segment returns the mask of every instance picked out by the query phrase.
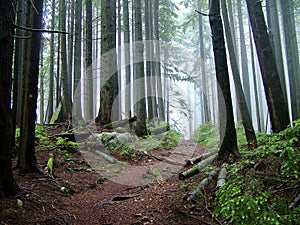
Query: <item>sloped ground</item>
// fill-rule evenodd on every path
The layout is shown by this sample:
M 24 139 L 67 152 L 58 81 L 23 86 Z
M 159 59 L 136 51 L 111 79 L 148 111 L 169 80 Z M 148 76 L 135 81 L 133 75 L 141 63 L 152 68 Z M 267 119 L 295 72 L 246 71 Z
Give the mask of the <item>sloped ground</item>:
M 123 185 L 106 179 L 102 176 L 94 171 L 85 161 L 80 152 L 76 151 L 71 152 L 68 158 L 63 155 L 57 154 L 57 149 L 37 149 L 36 155 L 39 165 L 43 168 L 45 167 L 49 158 L 49 153 L 53 152 L 55 156 L 54 167 L 54 173 L 55 179 L 53 180 L 47 176 L 39 174 L 30 174 L 23 176 L 18 175 L 17 171 L 14 172 L 15 177 L 23 192 L 14 198 L 4 199 L 0 199 L 0 224 L 104 224 L 215 224 L 216 222 L 212 217 L 209 203 L 209 199 L 203 207 L 186 202 L 184 199 L 187 193 L 195 187 L 201 179 L 201 174 L 185 180 L 178 180 L 178 172 L 165 180 L 158 180 L 154 179 L 152 183 L 140 186 L 133 186 Z M 130 163 L 136 163 L 140 165 L 146 165 L 154 163 L 172 150 L 158 149 L 155 152 L 155 158 L 144 154 L 133 158 L 121 156 Z M 192 143 L 185 141 L 180 144 L 180 150 L 185 151 Z M 202 154 L 205 150 L 198 145 L 193 147 L 196 155 Z M 213 186 L 208 188 L 207 192 L 212 192 Z

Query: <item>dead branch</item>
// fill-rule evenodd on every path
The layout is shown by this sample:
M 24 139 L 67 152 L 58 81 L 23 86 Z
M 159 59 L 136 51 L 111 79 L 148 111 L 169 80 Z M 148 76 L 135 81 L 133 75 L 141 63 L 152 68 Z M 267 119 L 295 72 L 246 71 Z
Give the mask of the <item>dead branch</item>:
M 65 34 L 69 34 L 69 33 L 65 31 L 53 30 L 41 29 L 31 28 L 14 24 L 14 28 L 15 26 L 16 28 L 28 31 L 34 32 L 49 33 L 56 33 Z

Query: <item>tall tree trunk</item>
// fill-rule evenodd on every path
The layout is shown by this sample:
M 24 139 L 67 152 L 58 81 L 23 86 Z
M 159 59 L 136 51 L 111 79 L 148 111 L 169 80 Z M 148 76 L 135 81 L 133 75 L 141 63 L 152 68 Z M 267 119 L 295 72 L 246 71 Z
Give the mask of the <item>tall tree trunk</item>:
M 285 0 L 280 0 L 282 11 L 282 16 L 284 32 L 285 40 L 285 46 L 287 61 L 287 66 L 290 84 L 290 93 L 292 109 L 292 119 L 294 120 L 300 117 L 300 89 L 299 91 L 300 82 L 299 73 L 300 75 L 299 56 L 298 49 L 297 38 L 294 20 L 295 20 L 294 15 L 294 4 L 292 0 L 289 1 Z
M 56 108 L 61 104 L 61 74 L 60 70 L 61 66 L 61 56 L 60 58 L 61 52 L 61 44 L 60 39 L 61 34 L 58 34 L 57 43 L 58 41 L 57 52 L 57 59 L 56 77 Z M 59 28 L 61 27 L 60 25 L 61 23 L 59 18 L 59 20 Z
M 289 119 L 288 108 L 284 98 L 279 76 L 277 70 L 275 58 L 272 49 L 262 9 L 261 2 L 257 0 L 247 0 L 247 5 L 255 43 L 260 65 L 265 91 L 272 127 L 273 132 L 278 132 L 286 128 L 289 123 Z
M 14 66 L 13 92 L 12 121 L 12 134 L 11 145 L 15 147 L 15 133 L 17 125 L 19 126 L 21 122 L 21 108 L 20 110 L 21 102 L 21 90 L 22 62 L 22 58 L 24 45 L 24 41 L 20 39 L 16 39 L 15 42 Z M 25 12 L 25 1 L 18 1 L 17 4 L 17 17 L 16 22 L 17 24 L 22 26 L 25 20 L 25 16 L 24 18 Z M 16 30 L 16 35 L 19 36 L 23 36 L 23 30 L 19 29 Z
M 92 40 L 93 37 L 92 32 L 93 28 L 92 19 L 92 0 L 86 0 L 86 88 L 85 93 L 86 97 L 85 108 L 85 116 L 86 120 L 90 120 L 94 118 L 94 114 L 93 91 L 93 74 L 92 57 L 93 49 Z
M 118 25 L 118 56 L 117 60 L 118 68 L 121 68 L 122 60 L 122 53 L 121 49 L 122 39 L 122 18 L 121 9 L 121 0 L 118 0 L 117 11 Z M 122 85 L 122 75 L 121 70 L 118 69 L 118 91 L 116 96 L 118 99 L 119 107 L 118 105 L 119 113 L 119 119 L 122 119 L 122 100 L 121 96 L 118 96 L 119 93 L 121 93 Z
M 114 108 L 113 112 L 112 110 L 115 95 L 118 91 L 118 80 L 116 50 L 116 2 L 111 0 L 102 0 L 101 3 L 101 76 L 102 80 L 100 94 L 100 106 L 99 110 L 98 115 L 95 120 L 95 122 L 103 125 L 111 123 L 112 120 L 117 120 L 119 115 L 119 111 Z M 118 108 L 118 102 L 116 108 Z
M 137 116 L 136 133 L 139 137 L 145 136 L 147 134 L 146 121 L 146 111 L 145 88 L 144 65 L 143 57 L 144 53 L 144 47 L 142 42 L 141 41 L 143 40 L 142 33 L 142 18 L 141 1 L 139 0 L 134 0 L 134 4 L 135 8 L 134 9 L 135 31 L 135 61 L 137 62 L 135 66 L 136 68 L 136 78 L 135 82 L 136 88 L 136 95 L 137 99 L 136 103 L 137 113 L 136 111 Z
M 53 102 L 54 96 L 54 74 L 55 76 L 54 69 L 54 54 L 55 56 L 54 49 L 54 43 L 55 35 L 56 34 L 52 33 L 50 39 L 50 57 L 49 74 L 49 78 L 48 105 L 48 109 L 47 116 L 48 116 L 47 120 L 49 123 L 51 119 L 53 114 L 54 100 Z M 55 26 L 55 4 L 55 0 L 52 0 L 52 7 L 51 18 L 52 16 L 51 23 L 51 29 L 54 30 Z
M 160 56 L 161 58 L 160 48 L 160 44 L 159 39 L 160 41 L 159 24 L 159 0 L 154 0 L 154 30 L 155 50 L 155 73 L 157 80 L 157 87 L 158 103 L 158 107 L 159 117 L 163 120 L 165 120 L 165 115 L 164 102 L 162 92 L 162 86 L 161 69 L 161 65 L 160 60 L 161 62 Z
M 277 6 L 277 0 L 266 0 L 267 17 L 269 32 L 269 34 L 272 46 L 274 51 L 276 62 L 277 68 L 280 78 L 282 88 L 284 96 L 285 101 L 288 102 L 287 99 L 287 91 L 285 77 L 283 59 L 281 41 L 280 33 L 280 29 L 278 17 L 279 17 Z
M 147 90 L 147 97 L 148 113 L 148 117 L 149 121 L 153 119 L 154 115 L 153 100 L 154 100 L 152 95 L 156 94 L 155 93 L 153 89 L 154 88 L 152 82 L 152 63 L 151 58 L 152 54 L 152 50 L 150 42 L 151 41 L 150 34 L 151 30 L 150 19 L 150 13 L 151 15 L 150 8 L 150 0 L 145 0 L 145 32 L 146 50 L 145 48 L 146 54 L 146 72 L 147 84 L 146 82 Z
M 124 37 L 124 41 L 125 49 L 124 47 L 125 52 L 124 59 L 126 67 L 125 72 L 126 80 L 125 99 L 125 116 L 129 118 L 132 116 L 131 113 L 131 81 L 130 83 L 131 78 L 131 74 L 130 57 L 130 42 L 129 13 L 129 9 L 128 0 L 124 0 L 123 3 L 123 21 Z
M 67 68 L 67 57 L 66 34 L 60 34 L 61 56 L 61 68 L 62 88 L 63 93 L 62 102 L 62 120 L 70 120 L 71 118 L 72 104 L 71 100 L 71 96 L 69 84 L 69 77 Z M 65 0 L 60 0 L 60 28 L 62 31 L 66 31 L 66 4 Z
M 225 31 L 227 43 L 229 54 L 231 65 L 232 72 L 235 86 L 237 98 L 237 100 L 240 110 L 242 118 L 242 122 L 245 132 L 249 148 L 250 146 L 255 148 L 257 144 L 255 132 L 253 127 L 252 120 L 246 100 L 244 92 L 242 86 L 240 78 L 240 75 L 237 62 L 236 57 L 234 50 L 234 46 L 230 27 L 228 17 L 227 7 L 226 4 L 226 0 L 221 0 L 222 4 L 222 11 L 225 29 Z
M 12 2 L 8 0 L 2 0 L 0 6 L 0 50 L 0 91 L 0 136 L 1 140 L 0 145 L 0 198 L 6 196 L 13 196 L 17 194 L 18 188 L 13 176 L 12 172 L 11 153 L 11 110 L 10 106 L 11 102 L 11 95 L 12 73 L 13 49 L 13 40 L 14 28 L 13 24 L 14 18 L 14 11 Z
M 240 40 L 241 60 L 242 67 L 241 71 L 243 80 L 243 88 L 246 101 L 248 109 L 248 111 L 251 117 L 251 105 L 249 77 L 248 63 L 248 59 L 245 41 L 245 37 L 244 33 L 245 33 L 244 29 L 243 20 L 242 5 L 242 1 L 238 0 L 237 3 L 239 26 Z M 242 115 L 242 119 L 243 121 L 243 117 Z
M 212 32 L 213 47 L 215 64 L 216 74 L 217 81 L 220 88 L 218 88 L 219 115 L 220 123 L 220 133 L 221 143 L 218 156 L 218 160 L 222 161 L 228 159 L 229 155 L 237 156 L 239 155 L 237 145 L 237 139 L 234 121 L 229 79 L 225 46 L 223 31 L 223 27 L 221 18 L 220 13 L 220 5 L 219 0 L 211 0 L 211 3 L 209 13 L 209 20 Z
M 252 67 L 252 71 L 254 87 L 255 103 L 256 107 L 256 111 L 257 127 L 259 132 L 261 132 L 262 131 L 261 124 L 260 109 L 261 111 L 259 104 L 258 92 L 257 81 L 256 65 L 255 61 L 254 52 L 253 41 L 252 34 L 250 34 L 250 47 L 251 55 Z M 249 23 L 249 28 L 251 29 L 250 25 Z
M 68 36 L 68 69 L 69 89 L 70 97 L 72 100 L 72 87 L 73 79 L 72 81 L 73 69 L 73 65 L 74 47 L 74 29 L 75 11 L 75 0 L 70 0 L 68 7 L 69 11 L 68 22 L 68 32 L 70 33 Z
M 204 41 L 203 24 L 202 19 L 202 15 L 199 14 L 198 17 L 199 38 L 200 50 L 200 54 L 201 76 L 203 96 L 204 117 L 204 121 L 205 123 L 209 121 L 210 121 L 209 109 L 208 104 L 208 100 L 207 83 L 206 76 L 207 76 L 206 72 L 205 59 L 205 54 L 204 49 L 205 51 Z M 201 0 L 198 0 L 198 11 L 201 12 L 202 10 Z
M 39 74 L 39 80 L 40 78 L 39 87 L 40 96 L 39 105 L 39 109 L 40 113 L 39 114 L 40 124 L 43 124 L 44 122 L 44 103 L 44 96 L 45 98 L 44 91 L 44 71 L 41 70 Z M 42 38 L 41 43 L 40 59 L 40 63 L 42 69 L 44 64 L 43 53 L 44 45 L 44 41 Z
M 26 32 L 31 38 L 26 42 L 24 50 L 24 56 L 23 79 L 24 77 L 23 86 L 23 92 L 22 96 L 23 100 L 22 111 L 22 120 L 20 132 L 20 146 L 19 161 L 18 161 L 20 172 L 21 173 L 38 172 L 40 169 L 37 164 L 35 156 L 35 127 L 38 91 L 39 64 L 40 56 L 41 36 L 41 32 Z M 36 29 L 42 29 L 43 4 L 43 0 L 33 0 L 34 10 L 32 4 L 28 4 L 28 10 L 29 14 L 27 26 L 32 27 Z M 37 14 L 35 10 L 39 11 Z
M 233 5 L 236 5 L 234 1 L 235 0 L 228 0 L 228 11 L 230 23 L 230 27 L 232 32 L 232 36 L 233 40 L 237 40 L 236 29 L 235 25 L 235 21 L 234 18 L 236 18 L 235 15 L 235 13 L 233 9 Z M 234 42 L 234 49 L 237 61 L 238 66 L 239 64 L 239 60 L 238 47 L 236 42 Z M 240 121 L 241 119 L 241 115 L 238 104 L 236 104 L 236 108 L 237 120 Z M 237 0 L 239 1 L 241 0 Z
M 74 50 L 74 90 L 73 94 L 74 104 L 73 115 L 74 119 L 78 121 L 82 121 L 82 117 L 81 96 L 81 75 L 82 53 L 82 39 L 81 41 L 82 33 L 82 0 L 76 0 L 75 5 L 75 30 L 74 45 L 76 46 Z

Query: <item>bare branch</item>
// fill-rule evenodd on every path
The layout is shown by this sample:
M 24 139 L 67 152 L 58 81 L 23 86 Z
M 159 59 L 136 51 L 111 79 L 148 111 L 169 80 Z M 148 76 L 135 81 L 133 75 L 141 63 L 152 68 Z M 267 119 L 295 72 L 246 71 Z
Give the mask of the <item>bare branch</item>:
M 64 31 L 55 30 L 39 29 L 31 28 L 14 24 L 15 27 L 19 29 L 25 30 L 33 32 L 49 33 L 56 33 L 65 34 L 69 34 L 68 32 Z
M 209 14 L 203 13 L 197 10 L 194 11 L 203 16 L 211 16 Z

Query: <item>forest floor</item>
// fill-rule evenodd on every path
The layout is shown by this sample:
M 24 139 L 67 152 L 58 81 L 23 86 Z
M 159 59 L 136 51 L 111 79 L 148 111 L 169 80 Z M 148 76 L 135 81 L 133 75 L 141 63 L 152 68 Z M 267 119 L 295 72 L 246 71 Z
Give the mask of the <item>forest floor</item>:
M 22 190 L 17 197 L 0 200 L 0 224 L 108 224 L 213 224 L 217 224 L 211 213 L 213 209 L 210 203 L 214 196 L 214 184 L 208 185 L 205 189 L 206 198 L 197 204 L 185 201 L 187 194 L 195 188 L 203 176 L 199 174 L 184 180 L 178 180 L 178 172 L 164 180 L 154 181 L 148 184 L 135 186 L 125 185 L 109 180 L 91 168 L 86 162 L 80 151 L 69 152 L 69 158 L 57 153 L 57 148 L 39 149 L 37 144 L 36 155 L 37 161 L 41 168 L 45 168 L 49 157 L 49 153 L 54 153 L 54 179 L 38 173 L 20 176 L 17 170 L 14 171 L 14 176 Z M 155 150 L 155 157 L 145 154 L 134 157 L 119 156 L 130 164 L 147 165 L 152 164 L 175 149 L 168 150 L 160 148 Z M 175 151 L 185 151 L 191 145 L 191 141 L 181 141 Z M 206 150 L 197 144 L 194 148 L 194 156 L 203 154 Z M 16 165 L 16 158 L 12 163 Z

